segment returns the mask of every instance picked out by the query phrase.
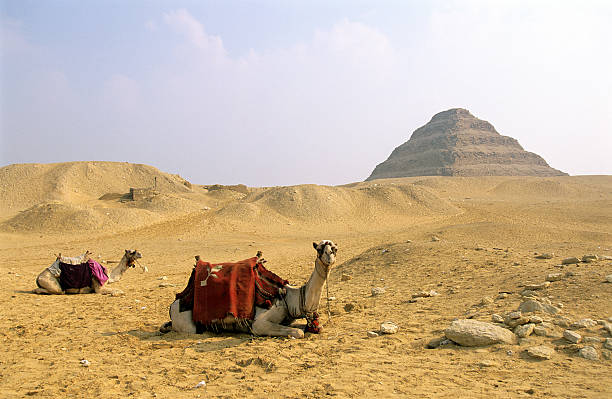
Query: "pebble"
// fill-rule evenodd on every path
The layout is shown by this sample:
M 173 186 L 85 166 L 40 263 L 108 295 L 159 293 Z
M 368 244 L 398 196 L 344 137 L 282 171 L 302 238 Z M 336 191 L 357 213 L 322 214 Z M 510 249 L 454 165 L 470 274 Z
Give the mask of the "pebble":
M 162 288 L 167 287 L 175 287 L 175 284 L 174 284 L 167 282 L 163 282 L 158 285 L 158 286 Z
M 395 323 L 388 321 L 381 323 L 380 330 L 380 332 L 384 334 L 394 334 L 398 332 L 399 328 Z
M 551 273 L 546 276 L 546 281 L 553 282 L 561 280 L 563 278 L 563 274 L 561 273 Z
M 554 349 L 548 346 L 542 345 L 537 346 L 531 347 L 526 350 L 527 354 L 532 357 L 538 359 L 544 359 L 546 360 L 551 358 L 554 353 Z
M 563 337 L 568 341 L 575 344 L 580 342 L 582 338 L 581 335 L 573 331 L 569 330 L 565 330 L 563 333 Z
M 441 239 L 436 236 L 432 236 L 431 240 L 432 242 L 436 242 L 441 241 L 439 240 Z
M 341 277 L 341 281 L 348 281 L 352 279 L 352 276 L 348 274 L 344 273 L 342 273 Z
M 543 323 L 543 319 L 541 317 L 533 315 L 535 316 L 529 316 L 529 323 L 531 323 L 538 324 Z
M 542 326 L 538 326 L 534 327 L 533 333 L 538 336 L 546 336 L 547 332 L 546 328 Z
M 503 317 L 502 316 L 497 314 L 493 314 L 492 317 L 491 316 L 493 322 L 498 323 L 503 323 L 504 321 Z
M 498 294 L 497 299 L 504 299 L 508 297 L 508 293 L 504 292 Z
M 550 287 L 550 281 L 545 281 L 545 282 L 537 284 L 526 284 L 524 288 L 527 290 L 541 290 L 547 288 L 549 285 Z
M 599 323 L 591 319 L 582 319 L 580 320 L 575 322 L 571 324 L 571 327 L 575 329 L 579 329 L 583 328 L 587 329 L 595 326 Z
M 435 290 L 430 290 L 432 291 L 422 291 L 418 293 L 412 295 L 412 298 L 420 298 L 431 297 L 439 295 Z
M 80 364 L 84 367 L 88 367 L 90 366 L 90 362 L 88 360 L 84 359 L 83 358 L 80 362 Z
M 193 388 L 199 388 L 204 387 L 206 386 L 206 382 L 205 381 L 201 381 Z
M 612 274 L 610 275 L 608 275 L 604 278 L 606 278 L 606 282 L 611 283 L 612 283 Z
M 166 280 L 169 278 L 166 276 L 162 276 L 157 279 L 159 280 Z
M 543 253 L 538 255 L 534 258 L 539 259 L 552 259 L 554 257 L 554 253 Z
M 386 289 L 381 287 L 374 287 L 373 289 L 372 287 L 371 294 L 372 296 L 376 296 L 384 294 L 386 291 Z
M 514 330 L 514 333 L 520 338 L 525 338 L 532 334 L 534 329 L 535 325 L 531 323 L 527 323 L 527 324 L 517 326 Z
M 599 360 L 599 355 L 595 348 L 591 346 L 586 346 L 578 351 L 578 355 L 583 358 L 594 361 Z
M 569 258 L 563 259 L 562 262 L 563 265 L 571 264 L 575 264 L 580 263 L 580 260 L 576 257 L 571 257 Z
M 370 338 L 375 338 L 379 336 L 379 334 L 377 332 L 373 331 L 368 331 L 367 333 L 367 337 Z

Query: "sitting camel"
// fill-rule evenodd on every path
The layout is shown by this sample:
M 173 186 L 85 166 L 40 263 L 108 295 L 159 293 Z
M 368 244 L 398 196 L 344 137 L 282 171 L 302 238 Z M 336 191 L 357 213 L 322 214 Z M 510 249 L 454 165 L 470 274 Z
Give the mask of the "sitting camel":
M 260 336 L 287 336 L 297 338 L 304 338 L 304 330 L 288 326 L 297 319 L 306 318 L 308 323 L 307 331 L 317 332 L 320 330 L 317 311 L 322 293 L 323 286 L 326 281 L 331 267 L 334 263 L 338 247 L 332 241 L 324 240 L 318 244 L 312 243 L 317 252 L 314 269 L 307 283 L 300 287 L 285 285 L 283 290 L 285 294 L 276 298 L 268 309 L 256 306 L 253 320 L 249 320 L 248 326 L 236 319 L 231 313 L 224 319 L 216 321 L 215 330 L 250 332 Z M 159 330 L 164 333 L 174 331 L 186 333 L 197 333 L 197 327 L 193 320 L 193 310 L 180 311 L 180 299 L 176 299 L 170 306 L 170 315 L 171 321 L 163 325 Z M 265 262 L 259 259 L 262 252 L 258 252 L 258 261 Z
M 103 294 L 122 294 L 121 290 L 111 290 L 103 286 L 105 282 L 112 283 L 119 281 L 126 270 L 130 267 L 135 267 L 134 262 L 143 256 L 136 250 L 125 250 L 124 255 L 116 267 L 108 274 L 107 270 L 103 267 L 98 268 L 99 272 L 104 274 L 97 277 L 95 272 L 89 272 L 88 279 L 91 278 L 91 283 L 87 286 L 80 288 L 76 288 L 62 287 L 61 281 L 61 264 L 68 265 L 73 265 L 77 268 L 87 268 L 90 261 L 91 252 L 87 251 L 79 257 L 62 257 L 61 254 L 57 256 L 56 261 L 50 266 L 41 272 L 36 281 L 38 288 L 34 289 L 32 293 L 41 294 L 85 294 L 93 292 Z M 145 266 L 142 270 L 147 271 Z

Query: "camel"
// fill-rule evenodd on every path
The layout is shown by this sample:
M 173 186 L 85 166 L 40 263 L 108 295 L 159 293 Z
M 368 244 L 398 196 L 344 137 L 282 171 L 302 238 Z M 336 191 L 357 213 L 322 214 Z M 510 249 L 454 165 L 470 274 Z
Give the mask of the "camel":
M 300 287 L 285 285 L 285 295 L 276 299 L 269 309 L 256 307 L 254 319 L 248 326 L 240 325 L 232 314 L 219 321 L 217 330 L 224 331 L 233 331 L 250 332 L 258 336 L 284 336 L 298 338 L 304 338 L 304 331 L 299 328 L 295 328 L 288 326 L 297 319 L 306 318 L 309 326 L 314 325 L 319 331 L 317 310 L 319 305 L 323 287 L 327 279 L 330 270 L 335 261 L 337 250 L 336 244 L 328 240 L 324 240 L 319 243 L 312 243 L 317 252 L 314 269 L 307 283 Z M 181 311 L 178 298 L 171 304 L 169 313 L 171 321 L 163 325 L 159 330 L 163 333 L 173 331 L 185 333 L 196 333 L 196 325 L 192 319 L 192 310 Z M 257 252 L 259 258 L 262 252 Z
M 90 258 L 91 253 L 87 251 L 83 254 L 76 257 L 64 257 L 58 254 L 54 263 L 39 274 L 36 281 L 38 288 L 34 289 L 32 293 L 39 294 L 54 294 L 58 295 L 67 294 L 85 294 L 94 292 L 101 294 L 122 294 L 122 290 L 112 290 L 102 285 L 95 276 L 91 277 L 91 285 L 83 288 L 69 288 L 63 290 L 60 283 L 60 277 L 61 271 L 59 266 L 60 262 L 73 265 L 80 265 L 87 262 Z M 134 262 L 143 256 L 136 250 L 126 250 L 118 265 L 108 274 L 105 269 L 104 272 L 108 278 L 107 283 L 113 283 L 119 281 L 126 270 L 130 267 L 135 267 Z M 142 271 L 148 271 L 145 266 Z

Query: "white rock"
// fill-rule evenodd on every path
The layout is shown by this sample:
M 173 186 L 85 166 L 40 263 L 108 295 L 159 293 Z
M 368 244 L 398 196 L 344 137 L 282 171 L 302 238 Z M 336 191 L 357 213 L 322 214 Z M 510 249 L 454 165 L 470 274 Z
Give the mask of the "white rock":
M 563 278 L 563 274 L 561 273 L 551 273 L 546 276 L 546 281 L 553 282 L 561 280 Z
M 550 359 L 554 353 L 554 349 L 550 347 L 543 345 L 539 345 L 541 346 L 536 346 L 528 348 L 527 350 L 527 354 L 532 357 L 534 358 L 541 359 Z
M 541 290 L 547 288 L 549 285 L 550 287 L 550 281 L 546 281 L 538 284 L 526 284 L 525 287 L 526 290 Z
M 204 387 L 206 386 L 206 382 L 205 381 L 201 381 L 193 388 L 199 388 Z
M 594 361 L 599 360 L 599 355 L 595 348 L 591 346 L 587 346 L 579 350 L 578 355 L 581 357 L 585 358 L 585 359 Z
M 399 328 L 395 323 L 388 321 L 387 322 L 383 322 L 380 327 L 380 332 L 384 334 L 394 334 L 398 332 Z
M 371 291 L 372 296 L 376 296 L 384 294 L 386 291 L 386 289 L 381 287 L 373 287 Z
M 379 336 L 379 334 L 377 332 L 373 331 L 368 331 L 367 333 L 367 337 L 370 338 L 375 338 Z
M 494 324 L 470 319 L 460 319 L 452 322 L 450 326 L 445 331 L 445 336 L 449 339 L 463 346 L 484 346 L 499 343 L 517 344 L 517 337 L 510 331 Z
M 90 366 L 90 362 L 88 360 L 84 359 L 83 358 L 80 362 L 80 364 L 84 367 L 88 367 Z
M 569 330 L 565 330 L 563 333 L 563 337 L 567 340 L 572 343 L 576 343 L 580 342 L 582 338 L 581 335 L 573 331 Z

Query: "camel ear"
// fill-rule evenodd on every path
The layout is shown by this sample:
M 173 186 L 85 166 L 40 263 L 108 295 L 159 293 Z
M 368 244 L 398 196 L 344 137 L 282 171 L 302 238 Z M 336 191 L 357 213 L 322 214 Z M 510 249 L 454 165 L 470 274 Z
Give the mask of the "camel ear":
M 317 245 L 317 243 L 313 242 L 313 245 L 314 249 L 318 250 Z

